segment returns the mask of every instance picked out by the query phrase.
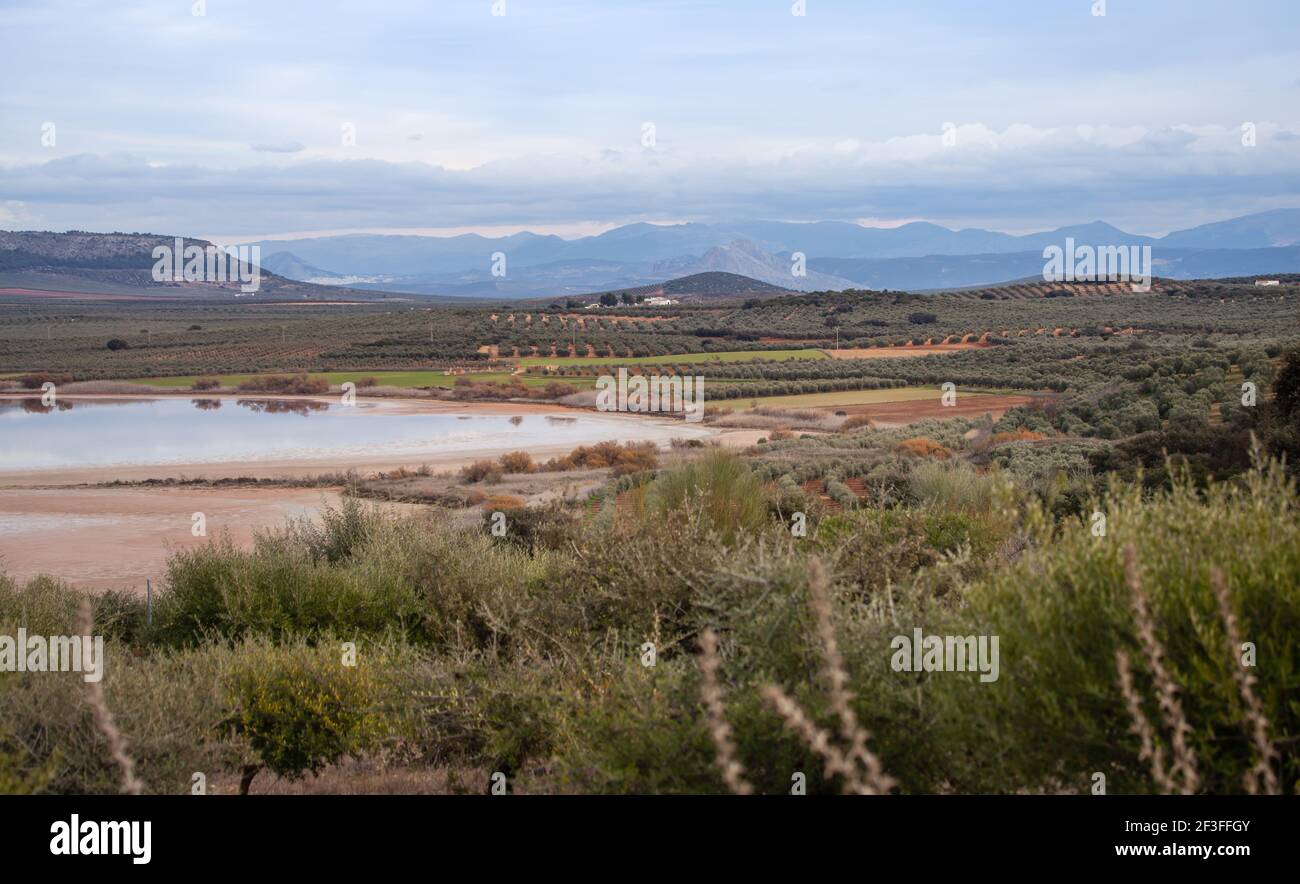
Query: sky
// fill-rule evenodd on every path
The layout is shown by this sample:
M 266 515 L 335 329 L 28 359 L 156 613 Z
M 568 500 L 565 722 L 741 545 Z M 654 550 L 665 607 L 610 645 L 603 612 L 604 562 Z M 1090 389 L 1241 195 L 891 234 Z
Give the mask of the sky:
M 255 0 L 0 0 L 0 229 L 136 231 L 230 239 L 346 231 L 508 233 L 523 229 L 572 237 L 635 221 L 838 220 L 888 226 L 915 220 L 1020 233 L 1101 219 L 1136 233 L 1155 234 L 1256 211 L 1300 206 L 1300 4 L 1292 0 L 560 0 Z

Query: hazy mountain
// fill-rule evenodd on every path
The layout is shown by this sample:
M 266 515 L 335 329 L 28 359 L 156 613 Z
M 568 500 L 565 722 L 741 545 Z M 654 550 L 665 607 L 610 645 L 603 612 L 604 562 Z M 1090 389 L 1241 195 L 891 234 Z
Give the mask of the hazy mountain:
M 1226 249 L 1250 249 L 1289 246 L 1300 244 L 1300 209 L 1281 209 L 1208 224 L 1185 230 L 1171 233 L 1160 241 L 1168 246 Z
M 310 266 L 329 268 L 340 276 L 421 277 L 420 286 L 441 274 L 468 272 L 490 273 L 494 252 L 505 254 L 510 275 L 521 269 L 555 265 L 578 266 L 586 262 L 608 262 L 606 266 L 664 262 L 664 268 L 680 268 L 692 256 L 701 257 L 739 241 L 751 243 L 764 253 L 785 256 L 799 251 L 810 258 L 885 259 L 951 255 L 989 255 L 1039 251 L 1072 236 L 1079 245 L 1160 245 L 1182 248 L 1263 248 L 1300 243 L 1300 209 L 1286 209 L 1252 215 L 1176 232 L 1160 238 L 1130 234 L 1100 220 L 1021 236 L 979 229 L 952 230 L 929 222 L 913 222 L 893 228 L 869 228 L 846 222 L 799 223 L 770 221 L 678 225 L 628 224 L 597 235 L 568 240 L 525 232 L 498 238 L 470 234 L 451 237 L 356 235 L 259 242 L 264 254 L 288 251 Z M 743 257 L 722 255 L 716 260 L 745 262 Z M 593 275 L 583 285 L 601 285 Z
M 650 269 L 652 274 L 690 275 L 717 271 L 746 277 L 789 289 L 804 291 L 840 290 L 853 287 L 851 280 L 806 268 L 802 276 L 794 276 L 794 263 L 790 255 L 779 256 L 763 250 L 754 241 L 738 240 L 723 246 L 713 247 L 697 259 L 689 258 L 677 261 L 659 261 Z
M 1044 260 L 1041 250 L 1016 253 L 881 259 L 818 258 L 809 260 L 809 268 L 849 279 L 861 288 L 926 290 L 987 285 L 1028 278 L 1042 278 Z M 1260 276 L 1300 271 L 1300 246 L 1263 249 L 1177 249 L 1158 244 L 1152 247 L 1152 275 L 1174 279 L 1197 279 L 1233 276 Z
M 289 252 L 282 251 L 263 257 L 259 265 L 265 270 L 291 279 L 328 284 L 345 284 L 343 275 L 318 268 L 303 261 L 295 255 Z

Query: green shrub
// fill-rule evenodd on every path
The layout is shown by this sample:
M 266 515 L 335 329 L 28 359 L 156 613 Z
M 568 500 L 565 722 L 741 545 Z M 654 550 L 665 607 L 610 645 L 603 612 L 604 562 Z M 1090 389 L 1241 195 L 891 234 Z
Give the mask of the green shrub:
M 358 654 L 355 665 L 344 665 L 339 645 L 311 647 L 301 644 L 277 647 L 248 644 L 226 681 L 230 714 L 227 720 L 233 731 L 248 741 L 259 761 L 245 770 L 241 791 L 245 791 L 259 765 L 292 780 L 378 744 L 390 732 L 390 723 L 382 707 L 383 692 L 373 664 L 365 653 Z
M 769 524 L 765 492 L 761 482 L 746 463 L 733 455 L 720 451 L 710 451 L 699 460 L 663 472 L 650 484 L 646 497 L 647 511 L 656 523 L 679 517 L 685 509 L 699 509 L 704 518 L 704 524 L 719 536 L 724 544 L 733 543 L 740 532 L 759 532 Z

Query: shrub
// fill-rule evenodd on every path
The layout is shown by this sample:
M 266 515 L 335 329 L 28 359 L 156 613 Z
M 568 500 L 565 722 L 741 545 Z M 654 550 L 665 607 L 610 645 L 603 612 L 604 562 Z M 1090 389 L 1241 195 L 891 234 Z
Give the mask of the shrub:
M 109 340 L 106 345 L 106 348 L 111 351 L 116 351 L 129 349 L 129 344 L 124 340 L 116 338 Z
M 531 455 L 526 451 L 521 450 L 507 453 L 502 455 L 499 461 L 501 471 L 506 474 L 525 473 L 535 472 L 537 468 Z
M 898 453 L 914 457 L 920 457 L 946 460 L 951 456 L 951 452 L 946 447 L 931 439 L 924 437 L 916 437 L 900 441 L 894 446 L 894 450 Z
M 66 384 L 72 382 L 73 378 L 71 374 L 53 374 L 46 372 L 36 372 L 18 377 L 18 383 L 22 388 L 31 390 L 42 389 L 45 383 Z
M 488 459 L 475 461 L 462 467 L 459 474 L 466 483 L 475 483 L 483 480 L 498 470 L 495 462 Z
M 242 392 L 254 392 L 277 393 L 292 395 L 320 395 L 329 392 L 329 382 L 322 378 L 311 378 L 304 374 L 299 374 L 294 376 L 274 375 L 255 376 L 239 384 L 236 389 Z
M 742 460 L 726 452 L 710 450 L 701 460 L 683 465 L 662 473 L 648 487 L 646 498 L 647 512 L 652 519 L 663 520 L 684 509 L 699 508 L 703 516 L 705 525 L 717 533 L 724 543 L 732 543 L 740 532 L 759 532 L 768 522 L 766 501 L 761 481 Z
M 1017 428 L 1013 431 L 1007 432 L 1000 432 L 992 434 L 989 441 L 991 445 L 996 445 L 1008 442 L 1025 441 L 1038 441 L 1045 438 L 1044 434 L 1029 430 L 1022 426 Z
M 490 512 L 494 511 L 513 510 L 522 508 L 526 505 L 523 499 L 515 495 L 497 494 L 487 496 L 479 505 L 485 510 Z
M 1000 477 L 992 475 L 979 475 L 968 465 L 960 463 L 950 465 L 932 461 L 917 464 L 908 475 L 908 489 L 912 498 L 922 506 L 954 512 L 984 512 L 991 508 L 998 495 L 1007 492 L 1006 486 L 999 487 Z
M 201 391 L 215 389 L 221 386 L 220 380 L 212 377 L 197 378 L 190 387 L 194 390 Z
M 306 772 L 317 773 L 325 766 L 373 745 L 388 732 L 388 721 L 378 709 L 381 691 L 372 665 L 366 654 L 358 654 L 355 665 L 343 665 L 339 645 L 308 646 L 300 644 L 288 646 L 250 645 L 227 681 L 230 727 L 250 744 L 259 761 L 245 768 L 240 791 L 245 794 L 261 766 L 289 779 L 301 778 Z

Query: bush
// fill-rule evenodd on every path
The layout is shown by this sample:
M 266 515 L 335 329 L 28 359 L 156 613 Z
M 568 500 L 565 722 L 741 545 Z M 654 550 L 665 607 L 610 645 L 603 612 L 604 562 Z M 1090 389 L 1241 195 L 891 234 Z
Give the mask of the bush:
M 660 523 L 687 508 L 698 508 L 703 516 L 705 526 L 712 529 L 727 544 L 733 543 L 740 533 L 761 531 L 768 523 L 767 505 L 761 481 L 742 460 L 726 452 L 710 450 L 701 460 L 680 466 L 661 474 L 649 486 L 646 495 L 647 516 Z
M 946 447 L 931 439 L 923 437 L 916 437 L 900 441 L 894 446 L 894 450 L 898 453 L 914 457 L 932 458 L 942 460 L 948 459 L 952 454 Z
M 908 479 L 908 489 L 912 498 L 921 506 L 951 512 L 984 512 L 992 508 L 998 496 L 1009 493 L 1009 488 L 997 476 L 977 474 L 974 469 L 963 463 L 947 464 L 932 461 L 917 464 L 910 473 Z
M 215 389 L 221 386 L 220 380 L 212 377 L 197 378 L 193 383 L 191 389 L 198 391 L 202 391 Z
M 230 725 L 257 753 L 258 762 L 245 768 L 240 791 L 245 794 L 255 774 L 264 766 L 280 776 L 295 779 L 370 747 L 388 733 L 389 723 L 380 710 L 381 690 L 372 664 L 365 653 L 357 653 L 355 665 L 344 665 L 340 645 L 311 647 L 301 644 L 279 647 L 251 644 L 227 680 Z
M 502 455 L 499 460 L 501 472 L 508 474 L 525 473 L 531 473 L 537 469 L 532 457 L 527 451 L 514 451 Z
M 106 348 L 111 351 L 117 351 L 129 349 L 129 344 L 124 340 L 116 338 L 109 340 L 106 345 Z
M 305 373 L 292 376 L 275 375 L 255 376 L 239 384 L 236 389 L 242 392 L 280 393 L 290 395 L 321 395 L 329 392 L 329 382 L 322 378 L 310 378 Z
M 497 472 L 497 465 L 493 460 L 486 459 L 476 461 L 462 467 L 459 473 L 465 483 L 476 483 L 485 479 L 490 475 Z

